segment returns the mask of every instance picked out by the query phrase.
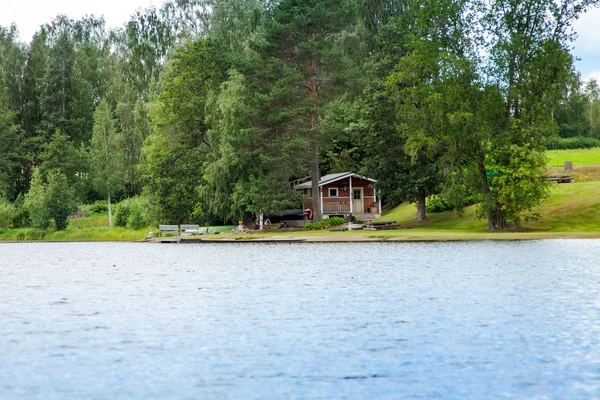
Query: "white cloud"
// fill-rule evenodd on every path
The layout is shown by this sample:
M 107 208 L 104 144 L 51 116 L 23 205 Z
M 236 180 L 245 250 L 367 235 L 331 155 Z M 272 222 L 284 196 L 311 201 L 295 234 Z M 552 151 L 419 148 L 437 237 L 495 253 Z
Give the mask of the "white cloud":
M 600 8 L 596 8 L 589 11 L 578 19 L 574 25 L 575 31 L 577 32 L 578 36 L 574 44 L 576 53 L 584 54 L 591 53 L 599 54 L 600 50 Z
M 600 70 L 594 70 L 582 76 L 582 80 L 585 82 L 586 82 L 591 79 L 595 79 L 598 82 L 600 82 Z

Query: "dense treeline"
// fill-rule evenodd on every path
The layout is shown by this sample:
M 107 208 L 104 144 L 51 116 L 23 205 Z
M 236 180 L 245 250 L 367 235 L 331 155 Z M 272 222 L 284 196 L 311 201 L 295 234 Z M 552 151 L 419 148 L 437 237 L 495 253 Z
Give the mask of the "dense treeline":
M 17 27 L 0 28 L 0 225 L 63 229 L 78 205 L 105 200 L 112 225 L 112 203 L 121 201 L 117 224 L 139 226 L 159 221 L 174 223 L 228 223 L 263 212 L 299 207 L 299 196 L 291 184 L 298 179 L 351 170 L 376 178 L 378 188 L 388 202 L 413 201 L 418 205 L 418 222 L 425 218 L 425 198 L 439 193 L 460 212 L 465 198 L 476 199 L 490 229 L 501 229 L 533 216 L 529 211 L 546 198 L 544 149 L 575 143 L 592 146 L 600 137 L 600 89 L 594 80 L 584 84 L 574 70 L 569 47 L 574 34 L 570 25 L 582 12 L 595 5 L 597 0 L 567 0 L 558 4 L 550 0 L 387 0 L 383 1 L 349 0 L 179 0 L 135 13 L 123 28 L 108 31 L 102 19 L 90 17 L 75 21 L 61 15 L 39 29 L 28 45 L 19 41 Z M 315 201 L 314 216 L 320 214 Z

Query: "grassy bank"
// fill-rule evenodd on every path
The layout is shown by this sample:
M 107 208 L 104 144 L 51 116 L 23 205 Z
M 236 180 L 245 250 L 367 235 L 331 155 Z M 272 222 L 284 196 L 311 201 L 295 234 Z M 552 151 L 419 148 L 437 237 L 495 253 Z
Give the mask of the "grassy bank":
M 69 221 L 68 228 L 62 231 L 47 231 L 43 230 L 26 228 L 18 229 L 0 229 L 0 240 L 9 241 L 22 241 L 33 240 L 56 241 L 131 241 L 140 240 L 147 236 L 148 231 L 157 231 L 150 227 L 135 230 L 118 227 L 108 228 L 108 216 L 103 214 L 82 218 L 76 219 Z
M 267 233 L 254 233 L 250 235 L 234 235 L 230 234 L 210 235 L 202 238 L 211 239 L 298 239 L 319 241 L 372 240 L 483 240 L 538 239 L 564 237 L 600 237 L 600 148 L 585 150 L 557 150 L 548 152 L 549 162 L 548 174 L 564 174 L 562 166 L 566 159 L 574 162 L 574 170 L 570 173 L 575 179 L 575 184 L 553 184 L 550 198 L 534 211 L 541 215 L 541 220 L 526 222 L 520 232 L 487 232 L 487 221 L 478 219 L 475 214 L 475 206 L 468 207 L 462 217 L 451 211 L 427 215 L 426 222 L 415 227 L 416 207 L 412 204 L 403 204 L 386 213 L 380 220 L 393 220 L 401 225 L 401 229 L 386 231 L 361 231 L 339 232 L 320 231 L 306 232 L 302 231 L 284 232 L 275 230 Z M 141 240 L 151 231 L 157 233 L 156 227 L 148 227 L 136 230 L 108 226 L 108 218 L 105 213 L 77 219 L 71 220 L 66 230 L 57 232 L 29 229 L 0 229 L 0 240 L 7 241 L 39 240 L 50 241 L 130 241 Z
M 600 232 L 600 181 L 566 184 L 553 184 L 550 198 L 534 211 L 541 215 L 541 219 L 537 221 L 531 221 L 523 224 L 523 231 L 554 232 L 578 232 L 587 233 Z M 460 217 L 452 211 L 428 215 L 426 220 L 418 229 L 430 229 L 451 230 L 463 232 L 480 233 L 485 232 L 487 227 L 486 221 L 478 219 L 475 214 L 475 206 L 470 206 L 465 211 L 464 215 Z M 416 214 L 416 208 L 411 203 L 397 207 L 380 219 L 382 220 L 394 220 L 407 228 L 415 228 L 414 221 Z

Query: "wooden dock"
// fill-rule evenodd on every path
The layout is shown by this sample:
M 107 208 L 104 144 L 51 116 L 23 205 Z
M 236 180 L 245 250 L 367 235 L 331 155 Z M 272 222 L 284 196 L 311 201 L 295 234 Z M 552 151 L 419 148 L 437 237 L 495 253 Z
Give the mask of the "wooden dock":
M 157 243 L 180 243 L 181 239 L 180 233 L 178 225 L 159 225 L 159 235 L 157 239 Z

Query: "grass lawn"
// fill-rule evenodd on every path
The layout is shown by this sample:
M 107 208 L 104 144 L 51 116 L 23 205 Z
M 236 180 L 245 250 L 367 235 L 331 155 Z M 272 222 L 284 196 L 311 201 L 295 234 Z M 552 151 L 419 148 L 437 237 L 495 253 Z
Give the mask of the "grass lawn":
M 56 241 L 131 241 L 140 240 L 146 237 L 149 231 L 155 231 L 157 230 L 149 227 L 136 230 L 118 227 L 109 228 L 108 223 L 108 218 L 107 214 L 97 214 L 88 217 L 70 220 L 67 229 L 60 231 L 47 231 L 36 229 L 25 228 L 21 229 L 0 229 L 0 240 L 10 241 L 33 240 Z
M 550 198 L 534 211 L 542 216 L 540 220 L 524 223 L 523 227 L 524 231 L 553 232 L 600 232 L 600 181 L 565 184 L 553 184 Z M 479 220 L 475 215 L 475 206 L 471 206 L 465 209 L 464 215 L 460 218 L 454 211 L 432 214 L 428 214 L 426 221 L 417 228 L 413 223 L 416 216 L 416 208 L 414 204 L 404 204 L 397 207 L 388 214 L 383 216 L 378 220 L 395 220 L 404 227 L 411 229 L 421 229 L 450 230 L 475 233 L 485 232 L 487 225 L 486 220 Z
M 564 165 L 564 161 L 572 161 L 574 166 L 589 165 L 600 164 L 600 147 L 597 148 L 569 150 L 550 150 L 546 152 L 548 159 L 547 165 L 550 167 L 561 167 Z

